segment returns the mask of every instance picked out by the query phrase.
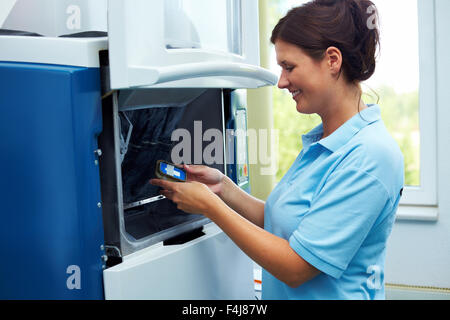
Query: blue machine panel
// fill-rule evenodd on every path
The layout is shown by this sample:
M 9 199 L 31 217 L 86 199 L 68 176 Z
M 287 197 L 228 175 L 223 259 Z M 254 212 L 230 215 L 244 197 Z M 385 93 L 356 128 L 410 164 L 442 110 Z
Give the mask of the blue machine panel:
M 0 62 L 0 250 L 1 254 L 0 273 L 0 299 L 103 299 L 102 268 L 102 245 L 104 240 L 102 220 L 99 172 L 94 151 L 97 147 L 97 136 L 102 131 L 100 80 L 100 69 L 22 63 Z

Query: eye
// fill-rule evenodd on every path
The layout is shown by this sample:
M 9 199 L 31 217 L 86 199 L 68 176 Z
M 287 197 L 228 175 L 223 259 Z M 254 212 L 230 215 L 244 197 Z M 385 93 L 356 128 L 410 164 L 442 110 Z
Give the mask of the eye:
M 285 70 L 289 72 L 294 71 L 292 70 L 296 67 L 288 66 L 287 66 L 286 65 Z

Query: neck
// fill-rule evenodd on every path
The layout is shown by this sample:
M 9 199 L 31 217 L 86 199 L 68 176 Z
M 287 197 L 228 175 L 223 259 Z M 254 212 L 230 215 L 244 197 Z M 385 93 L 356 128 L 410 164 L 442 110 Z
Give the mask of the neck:
M 361 98 L 361 91 L 359 86 L 354 85 L 350 86 L 348 85 L 337 91 L 336 94 L 330 100 L 326 109 L 325 107 L 323 112 L 319 115 L 322 120 L 324 133 L 322 139 L 323 139 L 329 136 L 359 112 L 367 108 Z

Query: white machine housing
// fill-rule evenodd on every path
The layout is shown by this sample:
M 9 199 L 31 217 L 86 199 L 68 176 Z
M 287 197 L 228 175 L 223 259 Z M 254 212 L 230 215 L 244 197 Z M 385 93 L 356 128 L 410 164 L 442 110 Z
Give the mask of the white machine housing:
M 147 87 L 235 88 L 255 88 L 276 82 L 276 75 L 260 67 L 259 47 L 258 2 L 253 0 L 223 0 L 219 1 L 199 0 L 155 0 L 151 1 L 141 0 L 126 1 L 122 0 L 109 0 L 108 19 L 111 77 L 111 89 Z M 236 28 L 227 27 L 230 23 L 240 26 Z M 230 10 L 221 11 L 221 4 Z M 196 16 L 194 12 L 201 13 L 201 17 Z M 200 23 L 201 19 L 206 19 L 206 23 Z M 219 41 L 213 36 L 217 34 Z M 185 32 L 187 27 L 191 32 Z M 224 30 L 219 35 L 218 30 Z

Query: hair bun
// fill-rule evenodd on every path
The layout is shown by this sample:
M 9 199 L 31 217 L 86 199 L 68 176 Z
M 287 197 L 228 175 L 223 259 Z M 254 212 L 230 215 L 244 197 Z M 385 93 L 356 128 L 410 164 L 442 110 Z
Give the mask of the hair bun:
M 324 53 L 328 47 L 335 46 L 340 49 L 343 55 L 343 64 L 342 69 L 348 81 L 352 82 L 367 80 L 374 74 L 376 65 L 376 52 L 379 45 L 378 15 L 375 5 L 369 0 L 314 0 L 292 9 L 280 21 L 273 31 L 271 40 L 274 44 L 278 38 L 300 47 L 313 58 L 318 60 L 322 58 Z
M 376 52 L 379 45 L 378 13 L 375 6 L 371 1 L 365 0 L 342 0 L 349 5 L 353 18 L 356 32 L 354 40 L 355 48 L 353 51 L 357 61 L 361 63 L 359 74 L 355 78 L 360 81 L 363 81 L 369 79 L 375 71 L 376 65 Z

